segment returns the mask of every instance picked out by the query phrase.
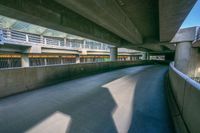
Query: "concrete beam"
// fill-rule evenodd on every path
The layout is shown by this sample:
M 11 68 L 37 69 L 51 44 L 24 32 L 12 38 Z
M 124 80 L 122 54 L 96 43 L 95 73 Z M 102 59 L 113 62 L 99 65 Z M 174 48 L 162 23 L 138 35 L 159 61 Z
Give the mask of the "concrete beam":
M 185 19 L 196 2 L 198 0 L 159 0 L 159 13 L 160 31 L 160 41 L 170 41 L 176 33 Z
M 19 52 L 17 53 L 22 53 L 31 47 L 23 46 L 18 46 L 10 44 L 3 44 L 5 45 L 0 45 L 0 51 L 1 53 L 5 52 L 6 54 L 6 52 L 10 53 L 14 53 Z
M 66 0 L 55 0 L 58 2 L 68 8 L 79 14 L 102 26 L 123 38 L 129 41 L 134 44 L 141 43 L 142 43 L 142 37 L 135 25 L 134 25 L 130 19 L 120 7 L 116 0 L 98 0 L 100 1 L 92 0 Z
M 195 40 L 197 29 L 197 27 L 190 27 L 192 28 L 187 28 L 181 29 L 177 32 L 171 41 L 171 43 L 187 42 L 193 42 Z
M 116 47 L 110 47 L 110 60 L 113 61 L 117 61 L 118 53 L 118 48 Z
M 23 54 L 21 58 L 21 66 L 24 67 L 29 67 L 29 59 L 28 54 Z
M 76 63 L 80 63 L 80 55 L 76 55 Z
M 47 0 L 28 0 L 30 1 L 24 0 L 1 0 L 0 3 L 0 14 L 17 19 L 28 22 L 47 27 L 53 29 L 85 37 L 117 46 L 123 45 L 125 47 L 130 44 L 130 43 L 102 27 L 83 17 L 78 14 L 51 0 L 45 1 Z
M 51 48 L 46 48 L 44 47 L 41 49 L 41 53 L 48 53 L 61 54 L 79 54 L 81 53 L 77 50 L 69 50 L 65 49 Z

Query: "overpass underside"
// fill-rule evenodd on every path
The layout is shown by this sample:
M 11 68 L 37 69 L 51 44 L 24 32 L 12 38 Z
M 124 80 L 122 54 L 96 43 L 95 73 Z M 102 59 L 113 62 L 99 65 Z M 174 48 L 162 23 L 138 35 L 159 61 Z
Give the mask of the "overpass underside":
M 166 52 L 173 51 L 174 47 L 170 43 L 173 37 L 176 33 L 194 5 L 197 0 L 184 0 L 180 1 L 176 0 L 141 0 L 112 0 L 108 1 L 104 0 L 65 0 L 26 0 L 0 0 L 0 14 L 6 16 L 53 29 L 77 35 L 110 44 L 119 47 L 125 47 L 143 51 L 156 52 Z

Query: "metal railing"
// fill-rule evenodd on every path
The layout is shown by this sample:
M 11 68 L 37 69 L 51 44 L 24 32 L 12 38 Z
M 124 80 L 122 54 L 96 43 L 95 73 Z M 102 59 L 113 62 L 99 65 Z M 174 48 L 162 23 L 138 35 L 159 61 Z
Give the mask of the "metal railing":
M 21 67 L 21 58 L 0 58 L 0 69 L 4 68 L 8 68 Z
M 30 45 L 35 45 L 50 46 L 54 46 L 66 48 L 73 49 L 85 49 L 98 50 L 109 51 L 109 46 L 103 43 L 98 42 L 90 40 L 84 39 L 72 39 L 57 37 L 44 36 L 35 34 L 27 33 L 24 32 L 7 29 L 0 29 L 3 33 L 3 38 L 5 43 L 11 42 L 16 43 Z

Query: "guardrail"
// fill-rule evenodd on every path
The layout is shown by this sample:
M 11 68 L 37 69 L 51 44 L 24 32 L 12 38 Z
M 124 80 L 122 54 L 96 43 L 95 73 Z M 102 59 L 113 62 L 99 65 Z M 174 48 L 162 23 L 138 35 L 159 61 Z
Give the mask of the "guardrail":
M 175 106 L 171 108 L 172 112 L 174 112 L 173 115 L 173 117 L 175 124 L 176 129 L 178 133 L 186 132 L 191 133 L 200 133 L 200 125 L 199 127 L 200 119 L 200 114 L 199 116 L 200 108 L 200 84 L 195 81 L 188 76 L 184 74 L 178 70 L 174 67 L 174 63 L 171 63 L 170 66 L 169 72 L 169 76 L 171 87 L 171 92 L 175 100 L 177 107 Z
M 4 42 L 11 43 L 9 42 L 18 43 L 33 45 L 39 45 L 46 46 L 50 45 L 67 48 L 76 50 L 82 48 L 80 49 L 98 50 L 109 51 L 109 46 L 106 44 L 94 41 L 92 41 L 85 39 L 79 40 L 81 39 L 72 39 L 57 37 L 44 36 L 35 34 L 27 33 L 24 32 L 7 29 L 0 29 L 2 31 L 3 35 Z

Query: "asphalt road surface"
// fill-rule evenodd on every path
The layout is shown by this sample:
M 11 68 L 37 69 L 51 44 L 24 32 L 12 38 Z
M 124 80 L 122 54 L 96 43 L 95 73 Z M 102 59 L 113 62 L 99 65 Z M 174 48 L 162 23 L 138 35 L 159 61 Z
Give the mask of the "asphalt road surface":
M 30 133 L 61 133 L 65 132 L 70 133 L 173 133 L 173 128 L 168 109 L 164 85 L 164 76 L 167 70 L 167 66 L 155 65 L 148 66 L 140 66 L 122 69 L 104 73 L 69 81 L 46 87 L 36 90 L 8 97 L 0 100 L 0 133 L 21 133 L 25 132 Z

